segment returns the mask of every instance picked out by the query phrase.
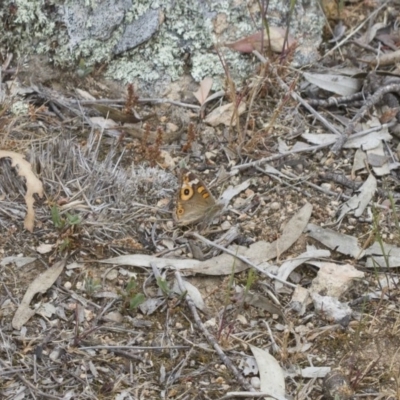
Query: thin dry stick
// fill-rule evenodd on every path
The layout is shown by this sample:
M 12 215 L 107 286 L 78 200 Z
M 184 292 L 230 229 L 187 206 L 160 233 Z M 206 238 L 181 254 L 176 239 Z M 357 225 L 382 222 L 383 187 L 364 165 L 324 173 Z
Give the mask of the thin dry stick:
M 320 149 L 327 147 L 335 143 L 335 141 L 332 141 L 316 146 L 311 146 L 307 148 L 293 150 L 279 154 L 276 154 L 272 156 L 263 158 L 258 160 L 243 164 L 237 165 L 232 167 L 232 171 L 238 169 L 236 170 L 241 170 L 261 165 L 287 156 L 293 154 L 304 152 L 314 151 Z
M 290 93 L 291 97 L 302 105 L 317 119 L 330 131 L 335 134 L 340 135 L 340 132 L 312 107 L 298 94 L 295 92 L 281 79 L 276 70 L 271 64 L 269 67 L 271 71 L 274 75 L 282 89 Z M 254 49 L 253 53 L 262 63 L 267 64 L 268 60 L 257 51 Z
M 62 397 L 55 396 L 41 391 L 36 386 L 26 379 L 23 375 L 18 372 L 16 374 L 21 381 L 38 396 L 41 396 L 41 398 L 47 398 L 55 400 L 62 400 Z M 2 367 L 8 367 L 8 366 L 4 361 L 0 359 L 0 363 L 4 366 Z
M 293 150 L 264 158 L 251 162 L 234 166 L 232 167 L 232 171 L 236 169 L 239 170 L 246 169 L 252 167 L 256 167 L 261 165 L 284 157 L 290 155 L 298 153 L 307 152 L 316 150 L 331 146 L 333 144 L 337 142 L 333 140 L 323 144 L 301 149 Z M 390 122 L 392 123 L 385 124 L 352 134 L 349 139 L 360 137 L 373 132 L 383 129 L 389 128 L 395 125 L 395 122 Z
M 327 57 L 329 55 L 344 44 L 361 29 L 370 19 L 375 17 L 377 13 L 388 4 L 390 0 L 389 0 L 384 3 L 378 8 L 370 14 L 369 15 L 360 25 L 347 35 L 347 36 L 324 55 L 323 58 Z
M 159 98 L 139 98 L 138 103 L 166 104 L 170 104 L 182 107 L 190 108 L 196 110 L 200 110 L 201 107 L 197 105 L 186 103 L 184 103 L 172 100 Z M 71 104 L 91 105 L 92 104 L 125 104 L 127 100 L 123 99 L 104 99 L 88 100 L 84 100 L 66 99 Z
M 227 394 L 217 400 L 223 400 L 241 398 L 258 398 L 265 397 L 272 398 L 278 400 L 280 399 L 276 397 L 275 397 L 268 393 L 264 392 L 255 393 L 253 392 L 228 392 Z
M 359 92 L 352 95 L 346 96 L 342 96 L 338 98 L 332 96 L 325 100 L 321 99 L 310 99 L 306 101 L 312 106 L 315 107 L 323 107 L 325 108 L 334 106 L 338 107 L 340 105 L 344 104 L 353 103 L 364 98 L 364 94 Z
M 364 106 L 358 111 L 346 128 L 343 133 L 334 145 L 331 150 L 332 153 L 336 155 L 338 154 L 345 143 L 354 130 L 356 123 L 362 119 L 366 115 L 370 108 L 371 108 L 379 102 L 385 94 L 390 93 L 395 93 L 400 91 L 400 84 L 390 84 L 379 89 L 372 95 L 369 96 L 366 101 Z
M 136 350 L 134 351 L 143 350 L 149 351 L 152 350 L 159 350 L 182 349 L 188 349 L 191 347 L 189 346 L 180 345 L 172 346 L 129 346 L 119 345 L 115 346 L 109 345 L 95 345 L 91 346 L 80 346 L 79 349 L 82 350 L 94 349 L 97 350 L 103 349 L 110 350 Z
M 272 279 L 274 279 L 280 282 L 293 288 L 297 288 L 297 285 L 292 284 L 272 274 L 264 270 L 244 257 L 239 255 L 232 251 L 211 241 L 210 241 L 199 234 L 195 232 L 188 232 L 189 235 L 200 240 L 206 244 L 214 247 L 238 259 L 244 263 L 247 264 L 261 273 L 266 275 Z
M 186 294 L 185 298 L 189 308 L 194 318 L 196 324 L 208 341 L 214 348 L 217 353 L 224 364 L 233 374 L 238 382 L 248 391 L 255 392 L 255 389 L 246 381 L 238 370 L 234 365 L 231 360 L 227 357 L 212 335 L 208 331 L 203 324 L 198 313 L 195 305 L 193 301 L 190 296 Z M 178 284 L 182 293 L 186 292 L 185 286 L 182 280 L 180 273 L 176 270 L 175 274 Z

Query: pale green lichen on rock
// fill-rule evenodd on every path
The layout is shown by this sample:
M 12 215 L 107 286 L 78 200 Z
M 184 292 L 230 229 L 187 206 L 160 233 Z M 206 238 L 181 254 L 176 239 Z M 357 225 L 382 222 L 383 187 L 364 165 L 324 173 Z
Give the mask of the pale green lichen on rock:
M 215 77 L 224 73 L 222 66 L 213 48 L 215 41 L 212 18 L 220 12 L 227 12 L 229 22 L 239 21 L 244 10 L 238 9 L 237 17 L 230 16 L 230 1 L 221 1 L 202 2 L 197 0 L 179 1 L 168 3 L 158 0 L 154 1 L 144 0 L 135 1 L 125 15 L 123 23 L 105 41 L 94 38 L 84 38 L 71 46 L 67 31 L 59 16 L 52 15 L 51 19 L 45 12 L 49 5 L 59 6 L 59 11 L 65 10 L 65 5 L 74 4 L 73 0 L 48 2 L 44 0 L 17 0 L 15 3 L 17 7 L 16 17 L 12 20 L 14 27 L 14 36 L 9 32 L 2 32 L 0 26 L 0 33 L 9 46 L 17 48 L 21 53 L 31 51 L 41 54 L 51 54 L 51 59 L 56 64 L 68 68 L 83 58 L 87 66 L 109 61 L 108 76 L 125 82 L 140 81 L 149 83 L 162 78 L 166 81 L 178 79 L 184 72 L 183 54 L 188 53 L 192 55 L 192 77 L 198 81 L 209 75 Z M 165 19 L 159 30 L 149 41 L 117 58 L 113 57 L 113 49 L 124 30 L 124 24 L 137 19 L 149 10 L 161 8 Z M 229 51 L 224 56 L 230 63 L 235 64 L 235 70 L 245 71 L 244 65 L 248 65 L 248 61 Z M 99 6 L 95 0 L 84 0 L 84 4 L 92 10 Z M 52 52 L 51 42 L 57 42 L 58 47 Z M 85 27 L 89 30 L 91 22 L 87 19 Z M 0 6 L 0 15 L 5 14 L 5 8 Z M 11 5 L 11 0 L 7 0 L 7 5 Z
M 0 16 L 3 22 L 7 18 L 8 24 L 12 26 L 12 30 L 6 30 L 6 24 L 0 24 L 0 42 L 8 48 L 15 52 L 17 56 L 28 54 L 40 47 L 42 50 L 45 46 L 45 51 L 50 49 L 50 43 L 49 38 L 53 35 L 55 28 L 55 22 L 49 19 L 45 11 L 45 6 L 50 6 L 55 3 L 50 1 L 46 2 L 43 0 L 19 0 L 13 1 L 10 0 L 2 2 L 0 6 Z M 16 9 L 14 14 L 10 16 L 10 9 Z
M 40 24 L 47 23 L 47 17 L 42 11 L 44 4 L 44 0 L 31 1 L 27 0 L 18 0 L 14 3 L 17 8 L 15 23 L 18 24 L 29 24 L 36 20 Z
M 156 0 L 152 1 L 147 1 L 133 1 L 133 3 L 131 8 L 127 14 L 125 18 L 129 22 L 141 16 L 146 13 L 149 9 L 157 9 L 165 5 L 166 4 L 161 1 Z
M 176 80 L 182 75 L 184 63 L 182 59 L 185 52 L 190 53 L 192 66 L 191 75 L 198 82 L 206 76 L 211 76 L 215 78 L 214 88 L 217 89 L 222 86 L 225 72 L 219 58 L 214 49 L 217 40 L 213 31 L 213 19 L 218 13 L 227 11 L 228 15 L 233 12 L 229 1 L 217 2 L 202 2 L 194 0 L 183 2 L 175 1 L 173 7 L 164 7 L 165 20 L 156 36 L 138 48 L 124 54 L 122 58 L 112 61 L 108 70 L 108 76 L 128 82 L 136 80 L 150 82 L 163 75 L 168 77 L 172 80 Z M 232 68 L 232 77 L 240 79 L 246 77 L 252 68 L 249 58 L 223 48 L 224 58 Z M 242 20 L 246 9 L 238 8 L 236 15 L 227 18 L 228 22 L 240 23 L 243 32 L 249 32 L 252 28 L 250 24 L 245 24 Z M 144 10 L 143 3 L 149 5 L 148 0 L 134 5 L 139 9 Z M 207 11 L 203 10 L 206 6 L 210 8 Z
M 11 113 L 16 116 L 25 116 L 27 115 L 29 110 L 29 106 L 26 101 L 17 101 L 13 103 L 11 107 Z
M 229 69 L 229 74 L 238 85 L 253 72 L 254 60 L 252 56 L 240 54 L 222 46 L 224 43 L 238 40 L 256 31 L 262 26 L 256 0 L 234 3 L 230 0 L 171 0 L 167 2 L 160 0 L 117 0 L 113 2 L 109 0 L 52 0 L 4 0 L 0 5 L 0 17 L 10 22 L 0 26 L 0 44 L 18 56 L 34 53 L 48 54 L 54 63 L 63 67 L 77 67 L 77 63 L 83 59 L 87 68 L 99 63 L 109 63 L 107 73 L 109 77 L 126 82 L 132 82 L 139 88 L 145 88 L 154 93 L 154 88 L 162 92 L 168 82 L 179 79 L 187 70 L 197 82 L 209 75 L 215 79 L 214 89 L 220 88 L 225 78 L 225 72 L 217 53 L 218 51 Z M 129 42 L 119 54 L 115 49 L 126 31 L 128 25 L 144 17 L 152 10 L 159 10 L 160 25 L 156 33 L 151 32 L 145 42 L 129 51 Z M 279 12 L 275 12 L 278 8 L 282 9 L 282 15 L 286 15 L 288 4 L 284 4 L 278 0 L 270 0 L 268 9 L 274 17 L 270 21 L 279 20 Z M 300 25 L 300 32 L 305 32 L 301 27 L 301 19 L 304 24 L 304 10 L 300 9 L 299 14 L 302 18 L 292 18 L 291 29 Z M 16 12 L 12 15 L 10 8 L 12 4 L 16 4 Z M 108 8 L 116 10 L 114 14 L 108 14 Z M 306 24 L 310 24 L 310 15 Z M 314 30 L 318 31 L 318 22 Z M 296 3 L 296 7 L 304 6 Z

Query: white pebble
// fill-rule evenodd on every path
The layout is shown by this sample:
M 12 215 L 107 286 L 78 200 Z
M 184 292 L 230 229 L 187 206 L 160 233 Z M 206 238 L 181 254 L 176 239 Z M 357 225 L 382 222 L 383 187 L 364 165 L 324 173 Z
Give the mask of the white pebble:
M 269 206 L 270 209 L 275 210 L 279 210 L 280 208 L 280 203 L 278 202 L 272 202 Z
M 69 289 L 67 290 L 71 289 L 72 285 L 72 283 L 68 281 L 64 283 L 64 284 L 65 289 Z
M 252 387 L 255 389 L 260 389 L 260 381 L 259 377 L 252 377 L 250 382 Z

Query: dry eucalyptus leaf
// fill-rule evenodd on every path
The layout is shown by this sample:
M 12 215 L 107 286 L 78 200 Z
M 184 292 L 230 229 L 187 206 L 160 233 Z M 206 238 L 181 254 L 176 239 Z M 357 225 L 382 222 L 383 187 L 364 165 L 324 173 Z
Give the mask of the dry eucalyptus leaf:
M 361 89 L 362 83 L 360 79 L 353 78 L 341 75 L 327 74 L 303 73 L 304 78 L 309 82 L 315 85 L 324 90 L 343 96 L 349 96 L 356 93 Z
M 308 235 L 321 243 L 327 247 L 340 253 L 351 256 L 358 259 L 362 257 L 364 253 L 363 249 L 358 245 L 358 241 L 355 237 L 343 234 L 328 228 L 323 228 L 319 226 L 312 224 L 308 224 L 307 229 Z
M 53 265 L 53 266 L 38 276 L 29 286 L 13 318 L 12 323 L 12 327 L 18 330 L 34 315 L 36 311 L 30 308 L 30 303 L 34 296 L 38 293 L 44 293 L 52 286 L 59 276 L 63 270 L 66 264 L 66 260 L 62 260 Z
M 386 24 L 381 22 L 377 22 L 379 23 L 376 23 L 365 32 L 357 41 L 365 45 L 369 44 L 375 37 L 378 31 L 386 27 Z
M 285 226 L 282 233 L 281 237 L 277 241 L 277 245 L 278 257 L 284 252 L 292 246 L 298 239 L 306 227 L 311 216 L 313 206 L 310 203 L 306 203 L 289 221 Z
M 367 260 L 366 267 L 369 268 L 374 268 L 378 267 L 389 268 L 400 267 L 400 248 L 383 242 L 381 248 L 381 244 L 376 241 L 373 245 L 366 249 L 365 254 L 369 256 Z
M 0 266 L 5 266 L 9 264 L 15 264 L 16 268 L 20 268 L 35 261 L 38 258 L 30 257 L 29 257 L 9 256 L 11 257 L 6 257 L 0 260 Z
M 204 301 L 200 292 L 196 287 L 186 280 L 182 279 L 182 282 L 185 290 L 192 300 L 197 308 L 203 311 L 204 311 L 206 307 Z M 177 281 L 175 279 L 174 281 L 173 287 L 172 291 L 176 293 L 182 295 L 183 293 Z
M 264 399 L 272 400 L 285 398 L 285 379 L 283 371 L 278 362 L 268 351 L 259 348 L 251 345 L 250 347 L 253 354 L 256 360 L 259 371 L 260 378 L 261 384 L 261 391 L 269 394 L 274 397 L 264 397 Z
M 301 376 L 305 378 L 323 378 L 331 371 L 331 367 L 307 367 L 302 369 L 301 370 Z
M 91 100 L 95 101 L 97 99 L 88 92 L 84 90 L 77 88 L 75 90 L 78 95 L 84 100 L 88 100 L 91 101 Z
M 263 310 L 269 312 L 269 313 L 278 315 L 283 317 L 284 315 L 281 309 L 274 303 L 266 297 L 260 294 L 248 292 L 246 294 L 244 299 L 245 303 L 261 310 Z
M 387 161 L 388 159 L 385 153 L 383 142 L 380 142 L 376 147 L 367 151 L 367 156 L 369 164 L 373 165 L 373 170 L 376 176 L 380 176 L 389 175 L 390 171 L 389 165 Z
M 241 115 L 245 112 L 246 108 L 246 104 L 242 101 L 237 108 L 234 103 L 230 103 L 219 107 L 211 112 L 205 119 L 206 123 L 214 127 L 223 124 L 226 126 L 236 125 L 237 117 Z
M 352 179 L 355 179 L 355 173 L 358 171 L 366 168 L 367 157 L 366 153 L 362 150 L 361 149 L 357 149 L 356 153 L 354 155 L 352 171 Z
M 302 253 L 297 257 L 290 259 L 286 260 L 279 268 L 277 275 L 281 280 L 286 280 L 295 269 L 300 266 L 308 262 L 312 259 L 330 258 L 331 254 L 329 250 L 321 249 L 316 249 L 312 247 L 306 249 L 308 250 Z M 275 282 L 276 287 L 281 287 L 283 283 L 279 282 Z
M 41 181 L 36 177 L 31 168 L 31 164 L 27 161 L 24 158 L 21 154 L 9 151 L 0 150 L 0 158 L 11 158 L 12 162 L 12 167 L 16 168 L 18 175 L 25 178 L 27 190 L 25 196 L 25 200 L 27 207 L 27 212 L 24 223 L 24 228 L 31 232 L 32 232 L 34 227 L 34 220 L 35 214 L 33 206 L 35 200 L 34 198 L 34 194 L 37 194 L 41 199 L 43 195 L 43 186 Z
M 106 118 L 102 117 L 90 117 L 89 119 L 95 126 L 100 128 L 103 129 L 111 129 L 119 126 L 118 123 L 111 119 Z
M 254 34 L 238 40 L 238 41 L 230 43 L 225 43 L 224 46 L 242 53 L 250 53 L 255 50 L 260 52 L 270 47 L 272 51 L 278 53 L 282 52 L 286 34 L 286 30 L 282 28 L 270 26 L 267 34 L 266 30 L 259 31 Z M 289 47 L 293 45 L 295 41 L 289 34 L 288 36 L 286 46 Z
M 205 77 L 200 83 L 199 89 L 195 92 L 193 92 L 194 95 L 200 104 L 201 105 L 203 105 L 208 97 L 209 94 L 213 83 L 213 79 L 210 77 Z
M 375 177 L 371 173 L 368 178 L 358 190 L 358 193 L 341 205 L 340 212 L 338 219 L 340 222 L 344 217 L 344 216 L 351 212 L 353 213 L 355 217 L 360 217 L 372 199 L 376 191 L 377 187 L 377 182 Z

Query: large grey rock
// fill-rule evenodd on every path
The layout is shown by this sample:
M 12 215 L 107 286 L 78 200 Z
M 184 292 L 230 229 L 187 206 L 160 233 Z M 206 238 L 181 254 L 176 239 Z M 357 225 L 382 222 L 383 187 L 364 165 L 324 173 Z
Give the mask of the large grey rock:
M 136 20 L 126 26 L 125 30 L 122 36 L 119 40 L 113 51 L 117 55 L 129 50 L 133 49 L 139 45 L 150 39 L 157 30 L 159 26 L 160 18 L 160 13 L 158 9 L 156 10 L 148 10 Z
M 92 7 L 88 5 L 83 1 L 79 0 L 68 1 L 61 10 L 63 14 L 63 20 L 68 32 L 70 43 L 70 47 L 73 48 L 80 44 L 83 40 L 90 39 L 97 39 L 103 41 L 108 40 L 113 32 L 122 22 L 127 12 L 132 5 L 132 0 L 103 0 L 96 2 L 96 6 Z
M 0 25 L 0 44 L 22 56 L 31 52 L 48 55 L 57 65 L 74 69 L 79 62 L 87 67 L 104 63 L 108 63 L 107 76 L 125 83 L 131 82 L 144 94 L 163 94 L 173 82 L 178 82 L 186 74 L 190 74 L 193 80 L 199 81 L 206 76 L 214 77 L 214 90 L 222 86 L 226 75 L 220 56 L 225 60 L 230 75 L 239 87 L 249 76 L 253 76 L 258 62 L 250 55 L 244 55 L 224 47 L 224 43 L 236 41 L 256 32 L 262 25 L 258 0 L 99 0 L 95 1 L 67 0 L 62 4 L 54 4 L 50 7 L 43 7 L 42 0 L 19 0 L 17 14 L 10 13 L 11 0 L 0 1 L 0 17 L 13 23 Z M 296 65 L 305 65 L 313 62 L 319 57 L 318 48 L 321 41 L 321 31 L 325 22 L 317 0 L 295 1 L 294 11 L 289 23 L 291 35 L 299 44 L 294 61 Z M 270 25 L 286 27 L 291 1 L 269 0 L 266 15 Z M 8 32 L 7 27 L 12 25 L 12 30 Z

